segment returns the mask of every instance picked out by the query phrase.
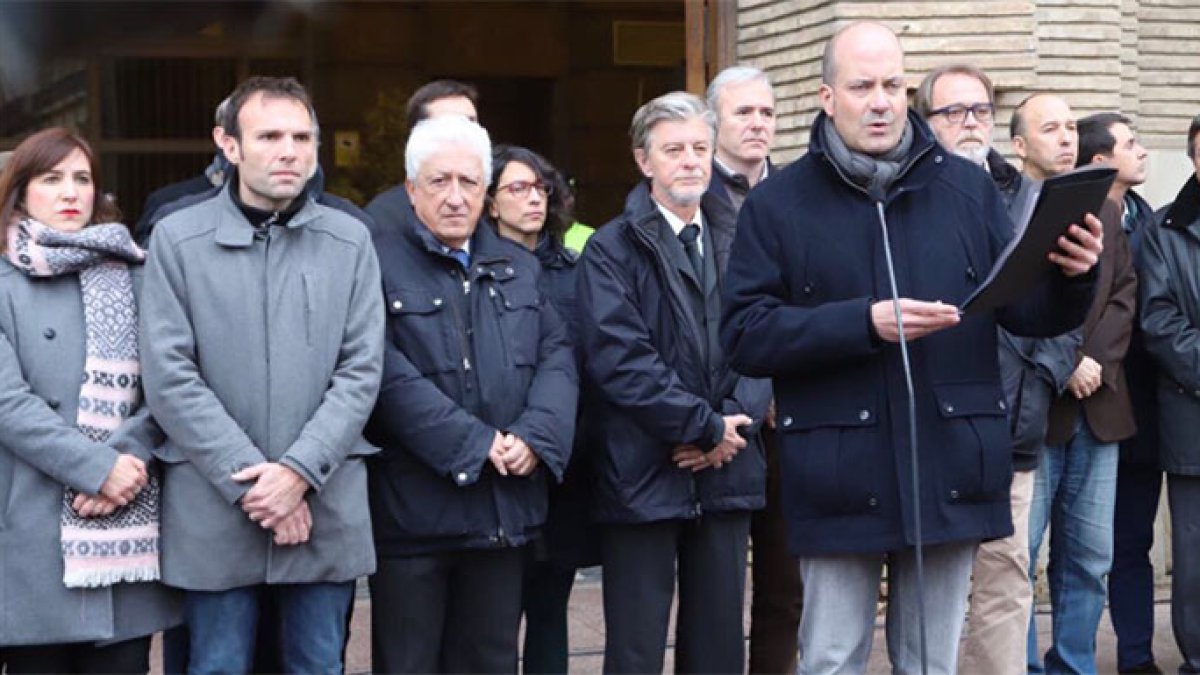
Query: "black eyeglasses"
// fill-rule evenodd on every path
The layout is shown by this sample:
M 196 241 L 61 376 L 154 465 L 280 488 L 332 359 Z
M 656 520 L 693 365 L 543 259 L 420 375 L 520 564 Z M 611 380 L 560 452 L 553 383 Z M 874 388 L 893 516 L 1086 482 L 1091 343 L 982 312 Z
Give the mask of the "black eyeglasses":
M 964 122 L 968 113 L 973 114 L 977 122 L 986 122 L 992 119 L 994 111 L 994 105 L 990 103 L 979 103 L 972 105 L 954 104 L 930 111 L 929 116 L 942 115 L 952 124 L 960 124 Z
M 552 185 L 540 182 L 516 181 L 502 186 L 497 186 L 497 191 L 502 190 L 506 191 L 515 198 L 521 199 L 526 198 L 529 194 L 531 189 L 537 189 L 543 196 L 548 198 L 554 191 Z

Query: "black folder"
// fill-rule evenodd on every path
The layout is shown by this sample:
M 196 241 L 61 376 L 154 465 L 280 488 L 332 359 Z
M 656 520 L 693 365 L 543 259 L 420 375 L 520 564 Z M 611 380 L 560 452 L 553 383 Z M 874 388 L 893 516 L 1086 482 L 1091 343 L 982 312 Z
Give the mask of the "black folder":
M 1115 169 L 1104 166 L 1087 166 L 1048 179 L 1038 188 L 1026 191 L 1026 200 L 1014 210 L 1022 215 L 1016 225 L 1016 234 L 1002 252 L 985 280 L 960 307 L 964 313 L 992 311 L 1018 300 L 1053 273 L 1058 273 L 1058 266 L 1048 260 L 1048 254 L 1057 249 L 1057 241 L 1073 223 L 1082 226 L 1084 215 L 1098 213 L 1117 174 Z

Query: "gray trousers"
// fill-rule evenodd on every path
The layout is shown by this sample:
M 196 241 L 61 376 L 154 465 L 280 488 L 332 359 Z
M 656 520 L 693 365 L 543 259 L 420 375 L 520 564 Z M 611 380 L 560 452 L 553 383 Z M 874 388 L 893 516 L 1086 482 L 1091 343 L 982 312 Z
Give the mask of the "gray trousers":
M 886 631 L 889 658 L 895 675 L 920 674 L 920 628 L 914 549 L 887 554 L 854 554 L 799 558 L 804 591 L 804 607 L 800 628 L 801 660 L 799 670 L 800 675 L 858 674 L 866 671 L 874 634 L 875 620 L 883 563 L 888 560 L 889 580 Z M 967 606 L 970 581 L 977 541 L 927 546 L 924 551 L 925 603 L 928 673 L 955 675 L 957 654 Z
M 1200 673 L 1200 477 L 1167 474 L 1168 495 L 1172 524 L 1172 553 L 1173 563 L 1171 605 L 1172 628 L 1183 659 L 1179 673 Z

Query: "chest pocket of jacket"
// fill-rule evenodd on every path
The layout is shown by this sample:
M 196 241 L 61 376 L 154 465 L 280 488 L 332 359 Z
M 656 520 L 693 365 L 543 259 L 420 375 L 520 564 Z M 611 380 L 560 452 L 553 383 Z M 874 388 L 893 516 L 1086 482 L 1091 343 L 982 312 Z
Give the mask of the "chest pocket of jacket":
M 496 310 L 498 325 L 505 347 L 504 352 L 506 365 L 532 367 L 537 365 L 540 342 L 541 299 L 539 293 L 534 289 L 521 286 L 513 282 L 495 284 L 488 287 L 488 293 Z
M 800 486 L 790 500 L 799 501 L 800 517 L 811 516 L 803 511 L 814 511 L 821 515 L 847 515 L 869 512 L 879 508 L 881 496 L 879 482 L 880 449 L 889 447 L 879 439 L 878 410 L 877 400 L 873 395 L 868 402 L 856 405 L 843 400 L 810 401 L 808 405 L 791 410 L 779 409 L 778 427 L 782 434 L 781 466 L 783 473 Z
M 387 290 L 386 299 L 389 321 L 389 337 L 393 344 L 400 349 L 423 375 L 427 375 L 457 370 L 458 360 L 455 355 L 456 350 L 451 339 L 453 334 L 449 325 L 453 320 L 447 299 L 433 292 L 423 289 L 404 289 Z
M 1011 469 L 1011 450 L 1012 440 L 1007 417 L 1007 403 L 998 387 L 989 382 L 938 383 L 933 388 L 945 432 L 935 440 L 930 435 L 928 442 L 937 442 L 944 461 L 939 463 L 939 489 L 942 500 L 950 502 L 988 501 L 1007 494 Z

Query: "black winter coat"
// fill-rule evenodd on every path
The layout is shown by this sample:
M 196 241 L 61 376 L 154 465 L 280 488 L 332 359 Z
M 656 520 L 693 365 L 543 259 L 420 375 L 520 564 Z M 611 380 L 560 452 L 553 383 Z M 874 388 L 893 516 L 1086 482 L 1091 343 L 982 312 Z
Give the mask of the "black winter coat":
M 383 450 L 370 465 L 370 499 L 377 552 L 384 557 L 473 548 L 520 546 L 535 536 L 546 519 L 548 479 L 561 480 L 569 456 L 574 429 L 578 389 L 576 368 L 566 327 L 539 287 L 540 264 L 529 252 L 480 223 L 470 241 L 471 265 L 467 273 L 415 216 L 401 226 L 376 230 L 373 237 L 380 260 L 388 321 L 381 392 L 365 434 Z M 530 477 L 500 476 L 487 458 L 496 431 L 513 433 L 527 442 L 541 461 Z
M 597 492 L 594 513 L 599 522 L 624 523 L 697 518 L 704 513 L 760 509 L 765 503 L 765 461 L 758 431 L 770 401 L 769 382 L 737 376 L 722 357 L 715 358 L 711 372 L 704 367 L 701 342 L 704 337 L 691 312 L 682 275 L 659 243 L 660 228 L 670 228 L 651 198 L 647 182 L 642 182 L 628 195 L 624 213 L 598 230 L 586 246 L 579 268 L 580 337 L 586 364 L 586 408 L 597 465 Z M 695 472 L 678 468 L 670 457 L 675 446 L 692 443 L 707 452 L 718 443 L 725 425 L 721 416 L 740 413 L 750 416 L 756 423 L 745 432 L 750 442 L 727 466 Z M 732 220 L 713 217 L 711 193 L 700 204 L 713 241 L 718 283 L 722 284 L 734 232 Z
M 397 228 L 410 221 L 413 217 L 413 208 L 404 183 L 400 183 L 380 193 L 366 205 L 365 210 L 370 217 L 372 222 L 370 228 L 373 234 L 377 228 L 388 229 Z
M 549 508 L 542 541 L 535 549 L 535 559 L 547 561 L 567 570 L 600 564 L 599 535 L 590 515 L 595 480 L 591 454 L 586 441 L 589 436 L 586 416 L 578 415 L 576 419 L 576 432 L 570 459 L 560 484 L 551 484 L 549 488 Z M 544 237 L 533 252 L 542 267 L 541 289 L 566 323 L 575 351 L 577 365 L 582 372 L 582 351 L 578 343 L 579 312 L 576 296 L 578 254 Z
M 1200 476 L 1200 445 L 1195 441 L 1200 424 L 1200 183 L 1196 177 L 1190 177 L 1175 200 L 1162 214 L 1161 220 L 1147 229 L 1141 241 L 1139 269 L 1141 325 L 1145 348 L 1158 364 L 1157 384 L 1159 455 L 1163 469 L 1174 474 Z
M 1147 350 L 1139 319 L 1135 317 L 1132 336 L 1123 364 L 1138 433 L 1120 443 L 1120 455 L 1122 462 L 1154 466 L 1159 463 L 1159 442 L 1157 388 L 1158 373 L 1154 359 Z M 1133 202 L 1133 217 L 1125 222 L 1132 257 L 1139 279 L 1143 276 L 1140 267 L 1142 263 L 1141 247 L 1147 232 L 1162 214 L 1155 214 L 1151 207 L 1139 194 L 1131 190 L 1127 194 L 1127 204 Z
M 969 314 L 956 326 L 911 342 L 920 461 L 920 495 L 912 492 L 907 396 L 898 344 L 880 342 L 870 323 L 870 306 L 891 294 L 876 206 L 866 193 L 843 177 L 825 152 L 820 129 L 831 121 L 822 113 L 815 122 L 809 153 L 751 192 L 742 208 L 728 272 L 722 339 L 732 364 L 746 376 L 773 376 L 780 435 L 784 509 L 791 553 L 806 556 L 893 551 L 914 545 L 914 516 L 920 508 L 925 544 L 998 538 L 1013 533 L 1009 500 L 1012 442 L 997 361 L 996 323 L 1019 335 L 1057 335 L 1080 324 L 1088 307 L 1095 273 L 1071 280 L 1056 272 L 1021 302 L 993 313 Z M 909 114 L 915 137 L 910 155 L 883 202 L 901 297 L 960 304 L 979 285 L 1013 231 L 1000 195 L 986 172 L 939 147 L 924 120 Z

